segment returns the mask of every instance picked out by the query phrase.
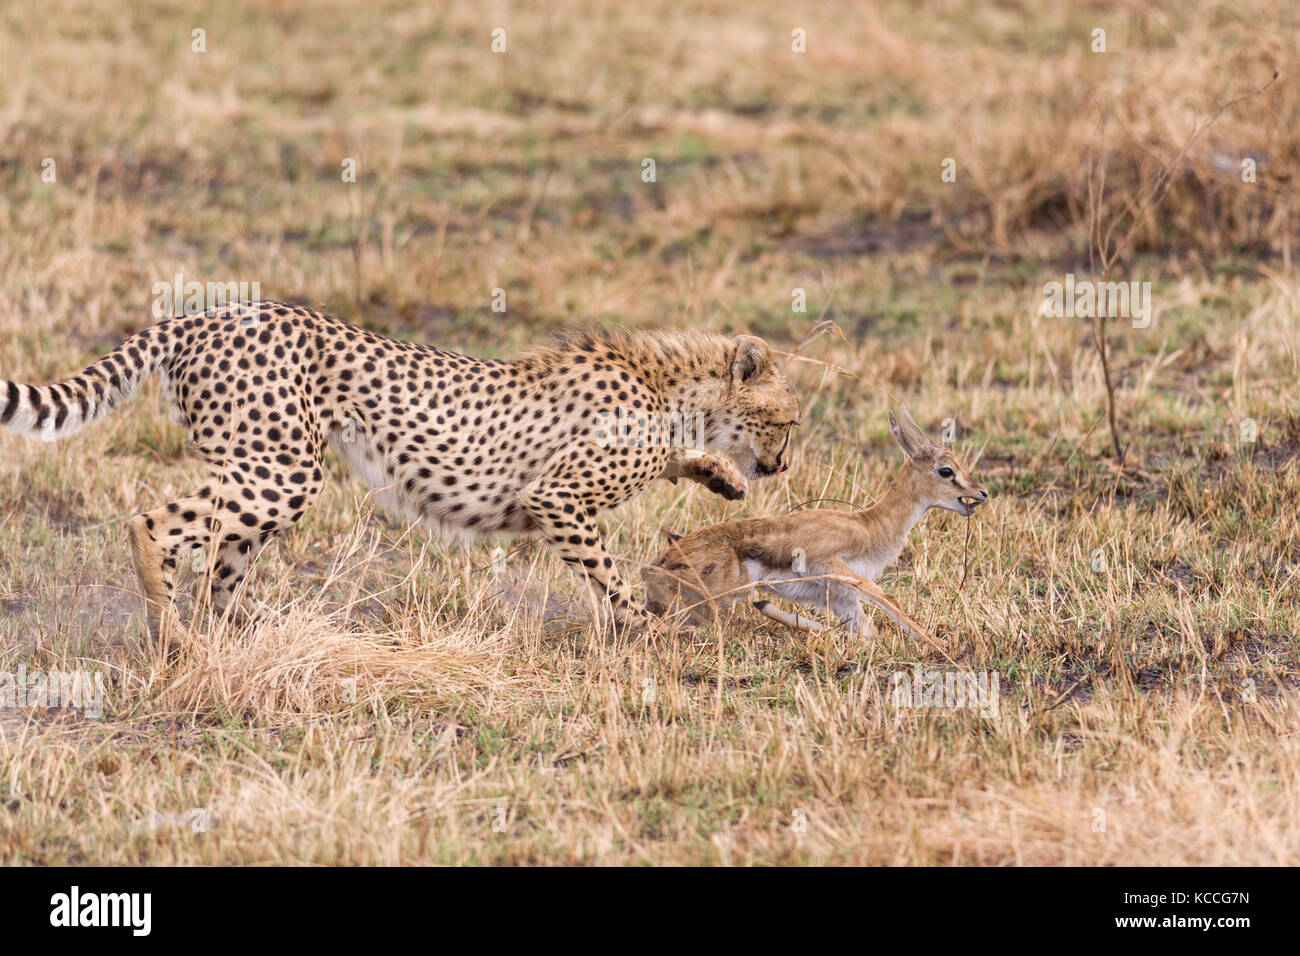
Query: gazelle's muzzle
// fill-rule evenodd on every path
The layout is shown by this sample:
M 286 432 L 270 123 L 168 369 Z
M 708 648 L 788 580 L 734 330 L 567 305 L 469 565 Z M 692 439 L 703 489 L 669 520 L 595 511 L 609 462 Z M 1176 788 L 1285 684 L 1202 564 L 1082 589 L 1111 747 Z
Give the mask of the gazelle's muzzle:
M 977 489 L 971 489 L 958 498 L 959 512 L 964 516 L 970 517 L 979 505 L 988 501 L 989 497 L 988 491 L 981 487 Z

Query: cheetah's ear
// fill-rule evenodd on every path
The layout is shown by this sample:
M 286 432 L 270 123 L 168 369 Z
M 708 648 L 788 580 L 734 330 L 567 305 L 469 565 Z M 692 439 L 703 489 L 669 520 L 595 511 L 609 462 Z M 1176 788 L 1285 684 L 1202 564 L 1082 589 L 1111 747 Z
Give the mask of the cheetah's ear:
M 731 369 L 733 384 L 748 383 L 765 373 L 771 366 L 771 352 L 766 342 L 756 336 L 742 335 L 735 338 L 736 350 Z

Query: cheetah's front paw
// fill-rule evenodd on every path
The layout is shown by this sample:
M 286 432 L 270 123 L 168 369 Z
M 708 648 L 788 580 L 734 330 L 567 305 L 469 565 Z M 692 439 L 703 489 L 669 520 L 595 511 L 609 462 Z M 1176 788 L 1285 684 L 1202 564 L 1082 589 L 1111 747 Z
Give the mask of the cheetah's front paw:
M 748 485 L 747 479 L 729 459 L 715 455 L 707 455 L 692 461 L 695 480 L 713 492 L 731 500 L 739 500 L 746 497 Z

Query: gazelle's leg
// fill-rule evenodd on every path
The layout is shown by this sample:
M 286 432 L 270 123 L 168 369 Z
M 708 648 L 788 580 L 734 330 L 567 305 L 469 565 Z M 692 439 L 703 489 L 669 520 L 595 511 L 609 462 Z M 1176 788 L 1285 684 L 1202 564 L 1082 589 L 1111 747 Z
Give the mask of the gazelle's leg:
M 908 616 L 891 596 L 872 581 L 855 573 L 841 559 L 833 558 L 827 564 L 827 570 L 831 573 L 846 579 L 848 583 L 857 588 L 867 600 L 880 609 L 897 625 L 914 638 L 934 639 L 923 627 Z
M 782 610 L 766 600 L 754 601 L 754 607 L 767 617 L 794 629 L 818 634 L 827 631 L 828 627 L 810 618 L 805 617 Z
M 848 634 L 858 637 L 864 630 L 865 618 L 861 604 L 862 597 L 861 592 L 851 585 L 841 583 L 837 581 L 828 581 L 829 601 L 831 609 Z M 871 636 L 869 628 L 867 636 Z
M 747 493 L 747 480 L 734 464 L 727 458 L 690 449 L 674 450 L 660 477 L 675 483 L 678 478 L 684 478 L 705 486 L 711 491 L 730 500 L 743 499 Z

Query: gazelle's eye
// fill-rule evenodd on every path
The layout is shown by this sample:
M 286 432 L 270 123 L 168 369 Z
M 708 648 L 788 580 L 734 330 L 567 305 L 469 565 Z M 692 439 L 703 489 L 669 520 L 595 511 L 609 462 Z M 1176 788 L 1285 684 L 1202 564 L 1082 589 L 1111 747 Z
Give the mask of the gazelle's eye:
M 939 469 L 938 472 L 939 476 L 943 478 L 950 478 L 954 476 L 954 472 L 951 468 L 944 466 Z

